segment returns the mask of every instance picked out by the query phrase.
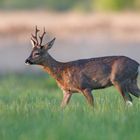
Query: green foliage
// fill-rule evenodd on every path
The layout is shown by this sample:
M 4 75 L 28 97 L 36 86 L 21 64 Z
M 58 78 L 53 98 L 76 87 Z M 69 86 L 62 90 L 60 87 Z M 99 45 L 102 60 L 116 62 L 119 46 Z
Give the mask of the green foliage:
M 130 3 L 131 5 L 133 1 L 129 0 L 96 0 L 95 3 L 95 8 L 99 10 L 121 10 L 126 8 L 130 8 L 129 5 L 130 7 Z
M 73 5 L 77 3 L 76 2 L 75 0 L 58 0 L 60 1 L 52 0 L 47 0 L 46 3 L 46 8 L 51 9 L 49 10 L 54 9 L 58 11 L 63 11 L 72 9 Z
M 138 0 L 58 0 L 60 1 L 54 0 L 0 0 L 0 7 L 4 9 L 43 9 L 58 11 L 78 10 L 83 11 L 91 11 L 95 10 L 108 11 L 117 10 L 134 9 L 138 10 L 140 7 L 140 1 Z
M 138 100 L 134 100 L 134 106 L 130 108 L 125 107 L 123 101 L 121 97 L 114 88 L 110 88 L 102 90 L 98 90 L 94 91 L 95 103 L 95 108 L 90 108 L 87 104 L 83 96 L 77 94 L 73 95 L 73 97 L 68 107 L 62 110 L 59 106 L 62 97 L 62 93 L 57 87 L 55 82 L 49 77 L 45 74 L 34 75 L 28 74 L 30 75 L 12 75 L 0 77 L 0 140 L 32 140 L 30 139 L 38 140 L 60 140 L 64 139 L 71 140 L 89 140 L 93 139 L 104 140 L 119 140 L 117 139 L 129 140 L 133 139 L 135 140 L 139 140 L 140 120 L 139 122 L 140 114 L 140 103 Z
M 138 10 L 140 9 L 140 0 L 135 0 L 133 3 L 133 9 Z
M 3 7 L 7 9 L 14 9 L 14 8 L 18 9 L 22 8 L 21 9 L 25 8 L 28 9 L 36 8 L 35 9 L 45 8 L 43 9 L 54 10 L 59 11 L 68 10 L 72 8 L 72 6 L 77 2 L 74 0 L 58 0 L 60 1 L 52 0 L 29 0 L 31 1 L 27 0 L 22 0 L 24 1 L 16 0 L 3 0 L 2 8 Z

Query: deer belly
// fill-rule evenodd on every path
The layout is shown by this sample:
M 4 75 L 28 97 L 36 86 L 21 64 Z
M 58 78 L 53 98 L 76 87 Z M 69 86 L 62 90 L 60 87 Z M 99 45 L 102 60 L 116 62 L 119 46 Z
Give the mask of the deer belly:
M 99 89 L 111 86 L 112 84 L 109 78 L 105 77 L 107 78 L 99 79 L 95 80 L 97 79 L 92 79 L 88 78 L 90 79 L 84 78 L 80 79 L 82 78 L 75 80 L 74 78 L 73 80 L 68 82 L 68 80 L 66 85 L 65 88 L 66 86 L 69 90 L 76 91 L 83 89 L 89 88 L 92 89 Z
M 112 85 L 112 84 L 109 78 L 104 78 L 106 79 L 102 79 L 96 80 L 96 79 L 92 81 L 92 88 L 95 89 L 99 89 L 108 87 Z
M 59 87 L 63 90 L 76 91 L 81 91 L 79 90 L 89 88 L 92 89 L 97 89 L 104 88 L 112 85 L 111 84 L 111 83 L 108 75 L 99 77 L 90 77 L 86 75 L 80 74 L 78 75 L 71 75 L 63 77 L 64 78 L 60 81 L 57 81 Z

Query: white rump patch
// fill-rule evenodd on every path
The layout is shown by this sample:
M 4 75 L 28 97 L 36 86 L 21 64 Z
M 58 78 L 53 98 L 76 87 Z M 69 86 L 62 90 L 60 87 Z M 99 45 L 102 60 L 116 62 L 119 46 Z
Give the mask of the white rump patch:
M 133 106 L 133 103 L 130 101 L 126 101 L 126 105 L 129 107 Z

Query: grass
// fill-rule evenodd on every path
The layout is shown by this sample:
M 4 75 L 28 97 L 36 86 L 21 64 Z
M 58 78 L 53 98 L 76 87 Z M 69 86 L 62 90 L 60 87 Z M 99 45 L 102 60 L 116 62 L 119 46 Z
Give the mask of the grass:
M 65 140 L 116 140 L 120 139 L 127 140 L 139 140 L 140 122 L 140 101 L 134 98 L 134 103 L 133 107 L 129 108 L 125 107 L 122 98 L 113 87 L 107 89 L 101 90 L 97 90 L 93 92 L 95 99 L 95 108 L 93 109 L 88 106 L 84 98 L 84 96 L 76 94 L 73 96 L 69 106 L 62 110 L 59 106 L 62 98 L 62 93 L 60 89 L 56 86 L 55 82 L 51 78 L 46 75 L 39 74 L 41 75 L 9 75 L 0 77 L 0 140 Z

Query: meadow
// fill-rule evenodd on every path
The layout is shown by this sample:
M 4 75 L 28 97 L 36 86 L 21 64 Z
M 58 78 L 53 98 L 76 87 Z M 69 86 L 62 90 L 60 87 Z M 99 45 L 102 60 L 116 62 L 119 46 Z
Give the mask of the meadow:
M 91 108 L 87 103 L 83 95 L 79 94 L 73 95 L 70 104 L 64 109 L 60 108 L 60 104 L 62 99 L 62 92 L 57 86 L 54 80 L 45 73 L 32 73 L 33 69 L 25 67 L 23 63 L 29 54 L 31 46 L 30 41 L 30 35 L 36 25 L 41 28 L 45 27 L 51 39 L 55 35 L 57 38 L 56 46 L 52 52 L 53 55 L 56 60 L 68 61 L 76 59 L 82 58 L 112 55 L 126 55 L 140 62 L 139 51 L 140 53 L 140 44 L 139 40 L 140 36 L 140 19 L 139 13 L 135 12 L 140 10 L 140 4 L 139 0 L 86 0 L 61 0 L 58 2 L 55 0 L 26 0 L 22 1 L 16 0 L 0 0 L 0 20 L 1 18 L 0 27 L 0 140 L 140 140 L 140 101 L 133 96 L 133 107 L 126 107 L 121 96 L 113 87 L 101 90 L 92 91 L 95 99 L 95 107 Z M 27 71 L 30 73 L 23 73 Z
M 54 80 L 50 78 L 47 74 L 12 74 L 0 76 L 0 140 L 61 140 L 89 140 L 93 139 L 98 140 L 116 140 L 120 139 L 127 140 L 139 140 L 140 122 L 140 101 L 134 97 L 134 103 L 133 107 L 126 107 L 121 96 L 113 87 L 102 90 L 97 90 L 93 92 L 95 99 L 95 109 L 89 107 L 85 99 L 81 94 L 77 94 L 73 95 L 72 99 L 69 105 L 64 109 L 60 108 L 60 104 L 62 97 L 62 92 L 57 86 Z

